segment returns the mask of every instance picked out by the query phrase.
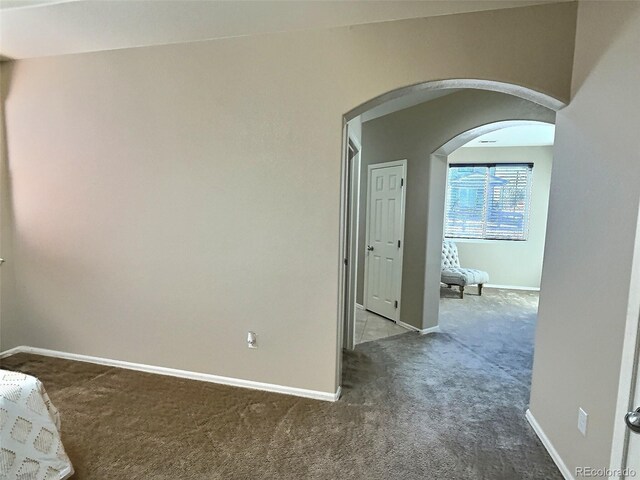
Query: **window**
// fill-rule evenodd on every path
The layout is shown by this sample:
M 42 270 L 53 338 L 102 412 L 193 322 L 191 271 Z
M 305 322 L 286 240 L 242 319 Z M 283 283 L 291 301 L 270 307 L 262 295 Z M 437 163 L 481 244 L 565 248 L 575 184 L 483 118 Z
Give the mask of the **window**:
M 445 237 L 452 238 L 484 239 L 491 240 L 527 240 L 528 236 L 532 175 L 533 164 L 451 164 L 449 168 L 445 214 Z

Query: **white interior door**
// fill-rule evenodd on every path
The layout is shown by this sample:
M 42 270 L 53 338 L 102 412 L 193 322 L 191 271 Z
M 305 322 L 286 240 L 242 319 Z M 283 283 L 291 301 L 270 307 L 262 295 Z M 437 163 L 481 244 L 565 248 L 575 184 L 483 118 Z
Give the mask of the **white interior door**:
M 618 404 L 616 412 L 616 420 L 614 424 L 614 437 L 611 461 L 612 472 L 616 475 L 611 475 L 609 479 L 635 479 L 640 478 L 640 216 L 636 228 L 636 234 L 629 289 L 629 297 L 627 311 L 627 323 L 625 330 L 619 388 Z
M 406 160 L 370 165 L 368 171 L 367 230 L 367 246 L 365 268 L 365 305 L 366 309 L 395 321 L 400 319 L 402 264 L 404 241 L 405 186 L 406 180 Z
M 628 420 L 636 425 L 639 430 L 635 431 L 630 427 L 630 434 L 627 455 L 627 473 L 625 478 L 635 478 L 640 477 L 640 412 L 637 412 L 637 417 L 629 416 Z M 640 411 L 640 373 L 636 377 L 635 400 L 633 403 L 633 409 L 637 409 Z M 638 360 L 639 364 L 635 372 L 640 372 L 640 357 Z

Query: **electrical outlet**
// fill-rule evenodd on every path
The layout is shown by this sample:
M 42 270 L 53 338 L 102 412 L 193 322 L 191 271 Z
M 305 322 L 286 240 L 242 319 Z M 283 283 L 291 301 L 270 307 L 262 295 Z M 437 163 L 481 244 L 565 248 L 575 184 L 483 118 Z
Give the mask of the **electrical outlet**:
M 247 335 L 247 344 L 248 348 L 254 349 L 258 348 L 257 343 L 257 336 L 255 332 L 249 331 Z
M 578 430 L 585 436 L 587 435 L 588 419 L 588 414 L 581 408 L 579 408 L 578 421 Z

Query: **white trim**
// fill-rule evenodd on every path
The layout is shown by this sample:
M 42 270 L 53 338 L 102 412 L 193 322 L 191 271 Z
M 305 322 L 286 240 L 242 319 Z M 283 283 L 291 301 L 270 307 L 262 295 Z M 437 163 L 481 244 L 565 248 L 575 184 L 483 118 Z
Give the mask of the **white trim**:
M 571 472 L 562 459 L 550 440 L 546 435 L 537 421 L 529 409 L 527 409 L 525 416 L 531 426 L 563 476 L 567 480 L 575 480 L 575 479 Z
M 22 352 L 24 347 L 14 347 L 14 348 L 1 352 L 0 353 L 0 359 Z
M 345 185 L 347 198 L 345 204 L 345 234 L 343 238 L 345 253 L 344 259 L 348 259 L 347 265 L 343 267 L 345 280 L 343 285 L 345 289 L 343 304 L 343 336 L 342 347 L 352 351 L 356 346 L 356 328 L 355 309 L 357 280 L 358 252 L 359 198 L 360 186 L 361 144 L 351 135 L 348 124 L 346 125 L 347 141 L 345 154 L 346 170 L 348 185 Z M 356 153 L 349 162 L 349 151 L 352 147 Z
M 367 191 L 365 221 L 365 244 L 369 246 L 369 219 L 371 196 L 371 178 L 373 170 L 391 167 L 402 167 L 402 173 L 403 185 L 401 191 L 400 235 L 400 244 L 398 262 L 399 260 L 400 269 L 395 280 L 396 284 L 396 295 L 398 306 L 395 312 L 396 318 L 391 320 L 398 321 L 401 317 L 402 298 L 401 300 L 402 286 L 403 258 L 404 256 L 405 240 L 404 236 L 405 232 L 406 198 L 407 184 L 408 182 L 407 159 L 372 164 L 368 165 L 367 174 Z M 364 280 L 364 296 L 363 301 L 365 309 L 370 309 L 367 304 L 368 294 L 369 253 L 365 253 Z
M 440 328 L 439 325 L 438 325 L 424 329 L 418 331 L 421 335 L 425 335 L 433 333 L 437 333 L 440 332 Z
M 637 219 L 636 232 L 633 253 L 631 274 L 629 284 L 629 292 L 626 316 L 625 329 L 617 397 L 613 439 L 610 460 L 610 467 L 613 471 L 623 469 L 627 467 L 630 444 L 630 432 L 624 422 L 620 421 L 628 411 L 637 408 L 640 397 L 640 215 Z
M 510 244 L 514 242 L 522 243 L 526 243 L 530 240 L 516 240 L 496 239 L 474 238 L 466 238 L 446 237 L 446 239 L 452 241 L 456 243 L 481 244 L 489 244 L 493 245 L 498 244 Z
M 540 291 L 540 288 L 538 287 L 519 286 L 509 285 L 487 284 L 483 284 L 483 288 L 506 289 L 511 290 L 534 291 Z
M 489 80 L 473 79 L 448 79 L 444 80 L 439 80 L 429 81 L 396 89 L 378 96 L 362 104 L 348 112 L 344 116 L 346 120 L 350 120 L 374 107 L 386 102 L 403 96 L 427 90 L 458 89 L 475 89 L 492 91 L 509 94 L 538 104 L 556 111 L 560 110 L 567 105 L 564 101 L 538 91 L 519 85 L 503 82 Z
M 420 329 L 414 326 L 398 320 L 396 323 L 398 325 L 409 330 L 414 331 L 422 335 L 424 335 L 432 333 L 440 332 L 440 329 L 439 325 L 438 325 L 424 329 Z
M 18 353 L 26 353 L 102 365 L 119 368 L 163 375 L 238 387 L 284 394 L 307 398 L 334 402 L 339 399 L 342 387 L 338 387 L 336 392 L 332 393 L 266 383 L 248 380 L 163 367 L 85 355 L 27 346 L 20 346 L 0 353 L 0 359 Z
M 361 141 L 356 138 L 356 137 L 349 134 L 348 135 L 348 140 L 353 143 L 356 148 L 357 151 L 361 153 L 362 147 Z M 348 128 L 348 121 L 347 123 L 347 130 Z
M 348 207 L 347 182 L 348 176 L 347 171 L 348 163 L 347 159 L 348 151 L 348 127 L 345 119 L 343 118 L 341 174 L 340 187 L 339 235 L 338 270 L 338 276 L 337 327 L 336 337 L 337 341 L 335 355 L 335 384 L 337 389 L 341 384 L 342 378 L 342 353 L 344 346 L 344 331 L 346 319 L 345 314 L 346 310 L 345 306 L 346 302 L 347 285 L 346 270 L 344 267 L 344 259 L 346 256 L 346 234 L 347 236 L 346 214 Z
M 364 306 L 360 304 L 356 303 L 355 306 L 356 304 L 356 309 L 361 310 L 365 310 Z

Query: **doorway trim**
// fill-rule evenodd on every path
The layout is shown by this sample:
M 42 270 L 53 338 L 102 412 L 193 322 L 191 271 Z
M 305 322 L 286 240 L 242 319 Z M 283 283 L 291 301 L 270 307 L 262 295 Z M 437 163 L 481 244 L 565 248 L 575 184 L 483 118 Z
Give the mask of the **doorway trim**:
M 446 167 L 448 163 L 448 156 L 470 141 L 482 135 L 514 126 L 551 124 L 550 122 L 539 120 L 528 120 L 516 119 L 514 120 L 500 120 L 475 127 L 461 132 L 450 139 L 430 154 L 429 160 L 433 166 L 439 162 Z M 427 285 L 434 285 L 439 283 L 440 273 L 425 269 L 425 292 L 423 300 L 423 310 L 422 325 L 428 328 L 437 328 L 439 324 L 439 292 L 432 291 Z M 427 222 L 427 231 L 431 230 L 437 237 L 444 238 L 444 221 L 446 198 L 446 183 L 442 195 L 433 206 L 434 215 L 433 219 L 434 223 Z M 426 262 L 438 263 L 441 255 L 441 244 L 437 246 L 427 241 L 425 256 Z
M 371 99 L 355 107 L 344 115 L 345 120 L 348 121 L 369 110 L 388 101 L 411 94 L 427 90 L 466 89 L 474 89 L 498 92 L 507 94 L 524 99 L 556 111 L 560 110 L 568 104 L 562 100 L 524 86 L 504 82 L 482 79 L 450 78 L 452 79 L 433 80 L 406 86 L 392 90 Z
M 344 315 L 346 296 L 345 292 L 346 288 L 343 264 L 345 255 L 344 240 L 347 228 L 345 211 L 347 207 L 345 182 L 346 183 L 347 122 L 368 110 L 387 101 L 415 92 L 426 90 L 439 90 L 455 88 L 469 88 L 506 93 L 547 107 L 556 111 L 560 110 L 566 106 L 566 102 L 539 91 L 520 85 L 484 79 L 453 78 L 442 80 L 432 80 L 397 88 L 381 94 L 355 107 L 344 114 L 342 118 L 342 131 L 343 147 L 341 151 L 341 159 L 339 232 L 338 277 L 337 308 L 335 363 L 335 387 L 339 388 L 342 383 L 342 369 L 343 357 L 342 353 L 344 324 L 346 320 Z
M 403 263 L 405 243 L 406 190 L 407 186 L 407 159 L 372 164 L 368 165 L 367 174 L 367 186 L 365 232 L 365 242 L 368 246 L 370 241 L 369 232 L 369 212 L 371 196 L 371 175 L 373 170 L 378 169 L 392 167 L 402 167 L 401 202 L 400 227 L 401 234 L 400 235 L 399 261 L 400 267 L 399 277 L 396 281 L 396 296 L 398 304 L 397 309 L 397 320 L 400 321 L 401 316 L 402 300 L 401 296 L 402 290 L 402 281 Z M 363 303 L 364 309 L 367 310 L 368 287 L 369 255 L 365 255 L 364 278 Z
M 611 472 L 623 471 L 627 464 L 627 456 L 630 440 L 630 432 L 623 419 L 626 413 L 639 406 L 634 404 L 636 396 L 640 396 L 640 392 L 635 391 L 640 373 L 640 237 L 640 214 L 637 220 L 631 274 L 629 284 L 629 293 L 619 381 L 614 423 L 614 428 L 610 461 Z M 623 477 L 611 476 L 611 479 L 618 479 Z
M 360 142 L 349 133 L 347 123 L 345 158 L 347 163 L 346 168 L 347 178 L 345 183 L 346 193 L 346 200 L 345 223 L 347 227 L 344 237 L 344 256 L 343 260 L 345 280 L 345 290 L 343 334 L 342 347 L 352 351 L 355 347 L 355 335 L 356 297 L 358 254 L 359 197 L 360 185 L 361 156 L 362 148 Z M 349 150 L 354 150 L 354 155 L 349 159 Z

